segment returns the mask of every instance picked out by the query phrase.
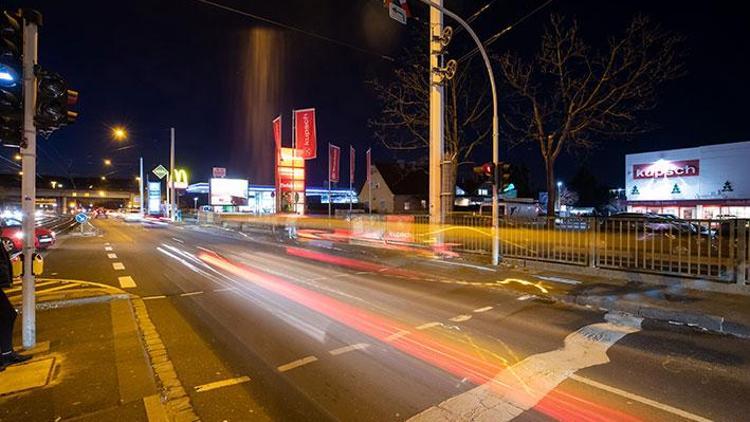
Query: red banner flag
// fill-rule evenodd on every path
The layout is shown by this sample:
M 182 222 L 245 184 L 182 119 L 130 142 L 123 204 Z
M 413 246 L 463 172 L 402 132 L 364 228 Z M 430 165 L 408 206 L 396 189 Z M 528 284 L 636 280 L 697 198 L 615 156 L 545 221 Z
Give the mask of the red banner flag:
M 339 182 L 340 176 L 339 170 L 340 154 L 340 147 L 335 145 L 329 144 L 329 178 L 330 182 Z
M 309 109 L 297 110 L 294 111 L 295 136 L 295 143 L 294 147 L 298 150 L 300 157 L 304 159 L 315 159 L 317 156 L 317 150 L 315 110 L 313 107 Z
M 371 178 L 371 148 L 367 148 L 369 149 L 366 152 L 366 180 L 369 182 Z
M 355 173 L 355 150 L 352 145 L 351 147 L 350 145 L 350 153 L 349 157 L 350 161 L 349 165 L 350 169 L 350 185 L 354 185 Z
M 279 116 L 273 120 L 273 132 L 276 148 L 276 153 L 279 154 L 282 143 L 282 118 L 283 117 Z

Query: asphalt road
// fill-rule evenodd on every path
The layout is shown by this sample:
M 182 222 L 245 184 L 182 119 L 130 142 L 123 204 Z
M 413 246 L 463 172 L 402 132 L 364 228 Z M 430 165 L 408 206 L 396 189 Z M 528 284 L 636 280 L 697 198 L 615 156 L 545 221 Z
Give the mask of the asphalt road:
M 375 421 L 398 420 L 513 420 L 747 420 L 750 404 L 743 399 L 750 393 L 750 342 L 677 328 L 648 326 L 617 316 L 543 303 L 506 285 L 484 285 L 488 275 L 478 270 L 426 263 L 395 265 L 374 255 L 281 243 L 261 234 L 242 235 L 222 230 L 190 226 L 157 227 L 111 220 L 96 220 L 103 236 L 68 239 L 47 256 L 46 273 L 57 277 L 105 283 L 142 297 L 180 380 L 188 392 L 195 412 L 204 420 L 338 420 Z

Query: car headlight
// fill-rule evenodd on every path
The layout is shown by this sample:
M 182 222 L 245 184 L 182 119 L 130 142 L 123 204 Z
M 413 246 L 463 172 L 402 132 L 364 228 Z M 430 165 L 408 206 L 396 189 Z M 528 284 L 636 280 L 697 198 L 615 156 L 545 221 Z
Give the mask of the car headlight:
M 19 240 L 22 240 L 24 237 L 24 233 L 22 231 L 18 231 L 12 236 L 15 238 Z

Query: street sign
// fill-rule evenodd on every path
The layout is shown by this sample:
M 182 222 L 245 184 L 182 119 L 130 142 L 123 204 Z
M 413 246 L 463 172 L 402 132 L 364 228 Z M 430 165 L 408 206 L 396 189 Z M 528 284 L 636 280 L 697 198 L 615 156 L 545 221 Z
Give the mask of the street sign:
M 226 168 L 217 167 L 213 167 L 213 177 L 216 178 L 224 178 L 226 175 Z
M 154 174 L 160 179 L 162 179 L 169 174 L 169 171 L 162 165 L 158 165 L 157 167 L 152 170 L 153 174 Z
M 89 219 L 88 215 L 82 212 L 80 213 L 78 213 L 75 217 L 76 222 L 80 224 L 86 223 L 85 222 Z
M 389 16 L 393 19 L 402 24 L 405 25 L 407 24 L 407 15 L 405 10 L 399 5 L 392 1 L 389 5 Z

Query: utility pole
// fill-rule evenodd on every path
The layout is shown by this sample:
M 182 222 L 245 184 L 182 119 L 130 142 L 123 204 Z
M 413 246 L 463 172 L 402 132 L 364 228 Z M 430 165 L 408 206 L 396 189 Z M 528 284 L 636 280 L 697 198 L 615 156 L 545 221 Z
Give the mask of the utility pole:
M 142 155 L 139 159 L 139 165 L 140 169 L 139 178 L 139 185 L 140 205 L 140 216 L 143 217 L 144 215 L 144 185 L 143 162 L 143 158 Z
M 170 205 L 169 218 L 174 222 L 175 210 L 175 190 L 173 178 L 175 169 L 175 129 L 173 126 L 170 130 L 171 139 L 170 142 L 170 169 L 168 177 L 168 189 L 170 200 Z
M 23 138 L 21 151 L 22 161 L 22 214 L 23 246 L 22 311 L 22 344 L 25 349 L 30 349 L 36 345 L 35 291 L 35 277 L 33 273 L 33 258 L 35 251 L 35 221 L 36 169 L 36 130 L 34 119 L 36 112 L 37 95 L 35 69 L 38 57 L 38 25 L 41 20 L 40 15 L 24 12 L 23 22 L 23 79 L 24 101 Z
M 438 7 L 430 7 L 430 26 L 429 47 L 430 51 L 429 76 L 430 83 L 429 100 L 429 213 L 430 224 L 440 224 L 444 222 L 444 211 L 442 201 L 442 169 L 444 149 L 444 90 L 441 75 L 434 71 L 440 68 L 441 54 L 443 47 L 440 42 L 443 31 L 443 13 L 441 9 L 443 5 L 443 0 L 436 0 L 432 2 Z

